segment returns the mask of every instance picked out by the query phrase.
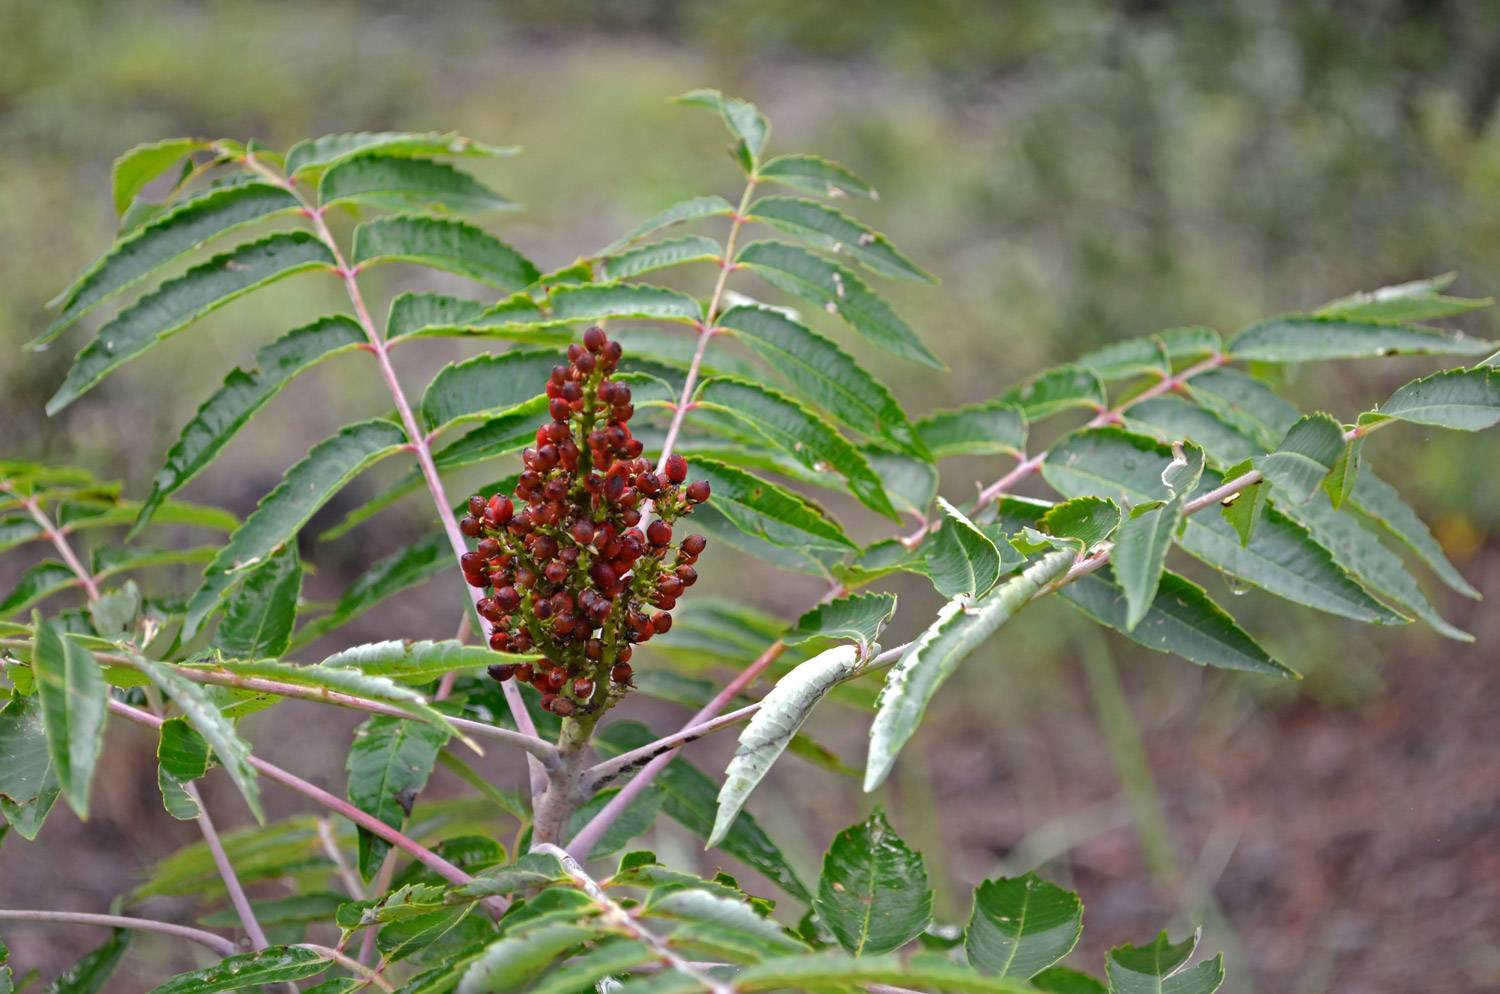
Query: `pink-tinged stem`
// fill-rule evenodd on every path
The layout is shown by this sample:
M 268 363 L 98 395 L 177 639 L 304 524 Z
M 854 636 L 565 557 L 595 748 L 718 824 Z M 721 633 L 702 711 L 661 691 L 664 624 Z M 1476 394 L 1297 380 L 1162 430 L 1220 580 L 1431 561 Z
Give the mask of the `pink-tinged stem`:
M 729 275 L 736 266 L 733 260 L 737 241 L 745 219 L 745 213 L 758 183 L 757 177 L 751 174 L 732 219 L 718 276 L 707 306 L 705 324 L 700 328 L 698 342 L 686 374 L 682 393 L 674 408 L 656 468 L 658 475 L 664 471 L 667 459 L 672 453 L 686 415 L 691 406 L 691 399 L 699 377 L 702 363 L 710 341 L 716 333 L 714 327 Z
M 238 950 L 234 942 L 226 938 L 204 930 L 169 922 L 116 915 L 58 911 L 0 909 L 0 921 L 11 921 L 73 924 L 154 932 L 184 938 L 202 945 L 225 957 L 235 954 Z
M 89 570 L 85 568 L 68 541 L 65 532 L 53 523 L 42 509 L 40 503 L 34 498 L 7 487 L 0 487 L 17 499 L 36 523 L 42 528 L 44 536 L 51 542 L 68 567 L 80 581 L 86 591 L 89 602 L 99 601 L 101 594 L 95 579 Z
M 194 803 L 197 809 L 196 819 L 230 899 L 231 903 L 255 950 L 265 949 L 269 944 L 265 934 L 256 917 L 241 883 L 229 859 L 199 791 L 194 783 L 186 782 L 181 785 L 184 792 Z
M 377 971 L 333 948 L 317 944 L 305 943 L 295 943 L 295 947 L 306 949 L 345 968 L 369 984 L 373 984 L 385 992 L 393 992 L 397 989 Z
M 683 743 L 679 742 L 651 760 L 587 823 L 567 846 L 567 851 L 577 858 L 586 858 L 613 823 L 662 771 L 670 762 Z M 779 656 L 786 646 L 781 640 L 777 640 L 727 685 L 686 724 L 686 729 L 715 717 L 740 693 L 752 684 Z
M 358 283 L 356 270 L 348 265 L 342 250 L 326 224 L 322 210 L 308 203 L 292 181 L 247 155 L 244 159 L 246 166 L 297 197 L 317 236 L 334 258 L 337 273 L 377 363 L 397 411 L 455 557 L 461 557 L 468 549 L 435 463 L 427 435 L 419 425 L 390 360 L 388 346 L 376 327 Z M 536 729 L 520 691 L 513 681 L 506 681 L 502 690 L 518 731 L 535 738 Z M 546 774 L 536 756 L 529 758 L 530 779 L 533 796 L 538 796 L 546 787 Z M 471 601 L 476 604 L 482 596 L 481 590 L 464 583 Z
M 396 847 L 406 852 L 451 883 L 462 885 L 474 880 L 471 876 L 416 841 L 344 800 L 280 767 L 252 755 L 248 757 L 249 764 L 267 778 L 285 786 L 362 827 Z M 159 728 L 165 719 L 111 698 L 107 702 L 111 711 L 133 721 Z M 490 897 L 484 902 L 489 909 L 498 914 L 503 912 L 506 902 Z

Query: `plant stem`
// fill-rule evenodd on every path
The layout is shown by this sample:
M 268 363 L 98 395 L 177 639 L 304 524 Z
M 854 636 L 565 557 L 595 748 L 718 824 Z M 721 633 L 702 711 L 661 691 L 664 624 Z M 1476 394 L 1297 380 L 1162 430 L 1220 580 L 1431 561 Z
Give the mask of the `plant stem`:
M 558 859 L 564 870 L 602 911 L 601 919 L 605 924 L 626 934 L 650 948 L 664 966 L 693 980 L 712 994 L 734 994 L 734 987 L 730 984 L 717 980 L 677 954 L 665 940 L 639 924 L 627 910 L 610 898 L 603 889 L 568 852 L 555 845 L 543 843 L 533 847 L 533 851 L 549 854 Z
M 752 173 L 749 177 L 727 235 L 719 273 L 705 312 L 706 321 L 700 330 L 699 340 L 686 374 L 682 393 L 674 409 L 656 469 L 658 474 L 664 471 L 666 462 L 672 452 L 689 408 L 709 342 L 715 333 L 714 325 L 729 275 L 735 267 L 733 260 L 734 252 L 750 201 L 758 182 L 757 176 Z M 643 513 L 643 524 L 650 514 Z
M 414 840 L 342 799 L 280 767 L 250 754 L 248 761 L 258 772 L 351 821 L 406 852 L 449 882 L 459 885 L 470 883 L 473 877 Z M 159 728 L 164 719 L 110 697 L 107 702 L 111 711 L 133 721 Z M 503 913 L 506 902 L 490 897 L 484 903 L 495 914 Z
M 231 903 L 255 950 L 265 949 L 269 944 L 264 932 L 257 919 L 242 885 L 225 851 L 218 833 L 209 815 L 200 793 L 193 782 L 185 782 L 180 785 L 185 794 L 195 803 L 198 812 L 196 819 L 230 899 Z
M 366 894 L 363 885 L 349 864 L 337 842 L 330 819 L 321 816 L 318 820 L 318 831 L 320 843 L 324 851 L 334 863 L 350 897 L 356 900 L 365 900 Z
M 680 743 L 669 747 L 647 763 L 636 776 L 619 791 L 580 831 L 566 847 L 569 852 L 586 858 L 613 823 L 671 761 L 675 752 L 682 747 Z M 753 683 L 779 656 L 786 646 L 781 640 L 777 640 L 728 684 L 687 723 L 686 729 L 715 717 L 742 691 Z
M 68 567 L 82 583 L 90 603 L 99 600 L 101 594 L 95 579 L 89 570 L 85 568 L 68 541 L 64 532 L 52 522 L 36 499 L 4 485 L 0 485 L 0 489 L 12 495 L 43 530 L 43 534 L 53 545 Z
M 60 911 L 0 909 L 0 921 L 25 921 L 85 925 L 155 932 L 187 939 L 212 949 L 221 956 L 230 956 L 238 951 L 233 941 L 217 934 L 192 927 L 163 921 L 115 915 Z
M 747 719 L 759 710 L 759 703 L 753 703 L 747 706 L 711 719 L 686 726 L 678 731 L 639 748 L 623 753 L 590 768 L 586 773 L 590 780 L 588 791 L 595 794 L 621 776 L 644 765 L 664 752 L 678 748 Z
M 455 557 L 460 557 L 469 550 L 435 464 L 427 437 L 418 423 L 390 360 L 388 346 L 374 324 L 357 280 L 357 271 L 348 265 L 342 250 L 325 222 L 322 209 L 311 205 L 296 188 L 295 183 L 247 154 L 243 159 L 247 167 L 292 193 L 313 225 L 314 232 L 332 256 L 357 320 L 365 335 L 369 350 L 375 358 L 393 401 Z M 518 731 L 536 739 L 536 729 L 519 689 L 508 680 L 502 690 Z M 529 766 L 533 795 L 538 794 L 545 786 L 546 774 L 536 756 L 531 756 Z M 472 603 L 477 603 L 482 595 L 480 589 L 464 584 Z

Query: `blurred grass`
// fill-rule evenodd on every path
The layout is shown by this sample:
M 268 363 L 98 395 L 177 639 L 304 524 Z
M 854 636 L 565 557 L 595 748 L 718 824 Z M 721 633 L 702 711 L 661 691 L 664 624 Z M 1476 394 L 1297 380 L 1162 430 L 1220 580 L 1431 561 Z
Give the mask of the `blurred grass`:
M 81 461 L 140 495 L 180 426 L 228 369 L 280 332 L 340 303 L 332 288 L 307 279 L 236 305 L 115 376 L 55 420 L 40 411 L 84 337 L 80 329 L 38 356 L 17 349 L 45 325 L 44 303 L 112 237 L 107 174 L 112 157 L 136 142 L 180 134 L 230 135 L 284 147 L 304 135 L 370 129 L 456 130 L 493 143 L 524 145 L 524 156 L 483 166 L 484 177 L 528 208 L 491 226 L 546 266 L 599 246 L 648 213 L 685 196 L 739 189 L 717 122 L 665 99 L 692 86 L 714 85 L 757 101 L 773 120 L 775 149 L 820 151 L 854 166 L 883 193 L 863 215 L 944 281 L 939 289 L 892 287 L 891 298 L 953 371 L 939 380 L 873 355 L 870 362 L 915 413 L 989 397 L 1030 373 L 1102 342 L 1190 322 L 1223 329 L 1365 288 L 1456 269 L 1458 292 L 1481 297 L 1500 288 L 1500 2 L 1395 2 L 1017 0 L 1002 7 L 979 0 L 852 6 L 821 0 L 457 3 L 104 2 L 0 0 L 0 452 Z M 1380 700 L 1389 667 L 1492 658 L 1498 626 L 1473 605 L 1434 590 L 1438 604 L 1481 635 L 1479 647 L 1459 647 L 1418 628 L 1375 630 L 1276 607 L 1254 592 L 1232 606 L 1308 679 L 1293 687 L 1203 673 L 1113 643 L 1146 739 L 1194 710 L 1194 727 L 1222 740 L 1299 699 L 1350 707 Z M 979 659 L 952 694 L 960 724 L 1003 715 L 1002 741 L 1033 760 L 988 775 L 1022 780 L 992 834 L 1016 842 L 1067 794 L 1070 760 L 1053 759 L 1035 716 L 1075 710 L 1074 615 L 1053 605 L 1017 622 L 1003 682 Z M 1500 574 L 1500 445 L 1494 437 L 1442 436 L 1405 428 L 1374 441 L 1365 453 L 1411 496 L 1465 573 Z M 299 381 L 187 494 L 246 510 L 308 446 L 345 421 L 385 409 L 378 382 L 353 358 Z M 1297 398 L 1347 418 L 1431 364 L 1405 361 L 1309 367 L 1287 384 Z M 426 525 L 419 502 L 381 529 L 317 552 L 319 596 L 341 589 L 342 579 Z M 432 599 L 382 612 L 380 635 L 429 634 Z M 851 787 L 797 833 L 809 856 L 858 800 Z M 405 358 L 410 388 L 460 347 L 426 342 Z M 761 605 L 784 614 L 801 610 L 806 589 L 766 583 Z M 995 858 L 968 853 L 941 861 L 957 880 L 993 872 Z M 957 497 L 997 466 L 965 463 L 945 484 Z M 914 584 L 902 591 L 912 627 L 935 600 Z M 727 554 L 704 585 L 744 591 Z M 1466 330 L 1495 337 L 1500 316 L 1483 312 L 1463 321 Z M 409 273 L 371 279 L 384 292 L 406 287 Z M 786 777 L 774 783 L 805 804 L 807 788 Z M 371 490 L 358 485 L 334 512 Z

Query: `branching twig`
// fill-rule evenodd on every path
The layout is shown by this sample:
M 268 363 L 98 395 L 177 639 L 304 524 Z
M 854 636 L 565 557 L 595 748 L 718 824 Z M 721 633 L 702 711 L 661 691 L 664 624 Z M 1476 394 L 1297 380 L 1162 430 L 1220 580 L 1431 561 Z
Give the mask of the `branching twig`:
M 364 900 L 366 896 L 365 889 L 345 857 L 334 834 L 331 821 L 326 817 L 319 817 L 318 822 L 318 831 L 320 843 L 324 851 L 334 863 L 349 895 L 356 900 Z
M 295 944 L 294 948 L 307 949 L 343 967 L 370 984 L 374 985 L 387 992 L 393 992 L 397 989 L 377 971 L 359 962 L 336 949 L 321 945 L 303 942 Z
M 101 595 L 96 581 L 92 574 L 82 563 L 68 541 L 65 534 L 46 514 L 37 500 L 0 482 L 0 489 L 12 495 L 25 509 L 43 531 L 43 535 L 51 542 L 65 563 L 83 585 L 90 602 L 98 601 Z
M 265 934 L 257 919 L 242 885 L 229 859 L 199 791 L 193 782 L 181 783 L 182 791 L 194 802 L 197 809 L 196 819 L 230 899 L 231 903 L 255 950 L 265 949 L 269 944 Z
M 238 952 L 235 943 L 229 939 L 201 929 L 169 922 L 116 915 L 58 911 L 0 909 L 0 921 L 28 921 L 64 924 L 76 924 L 154 932 L 184 938 L 210 948 L 221 956 L 227 957 Z
M 692 979 L 706 988 L 712 994 L 734 994 L 734 986 L 714 978 L 676 953 L 664 940 L 636 922 L 633 916 L 610 897 L 568 852 L 554 845 L 544 843 L 533 847 L 533 851 L 549 854 L 558 859 L 564 870 L 602 911 L 601 919 L 604 923 L 621 931 L 647 946 L 666 967 Z
M 248 761 L 253 768 L 266 777 L 285 786 L 362 827 L 412 856 L 451 883 L 463 886 L 474 878 L 421 844 L 344 800 L 280 767 L 250 754 Z M 110 697 L 107 702 L 111 711 L 133 721 L 159 728 L 164 719 Z M 507 905 L 503 900 L 488 898 L 484 902 L 489 910 L 497 914 L 502 913 Z

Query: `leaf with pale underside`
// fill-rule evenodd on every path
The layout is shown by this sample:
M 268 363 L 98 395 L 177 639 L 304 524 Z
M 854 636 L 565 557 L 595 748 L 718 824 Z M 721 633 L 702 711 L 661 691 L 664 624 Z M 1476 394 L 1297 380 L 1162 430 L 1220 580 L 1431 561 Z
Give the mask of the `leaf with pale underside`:
M 863 593 L 844 596 L 819 605 L 805 613 L 783 638 L 788 645 L 796 645 L 814 639 L 851 639 L 862 648 L 872 645 L 894 614 L 897 602 L 897 595 L 889 593 Z
M 728 833 L 749 796 L 790 743 L 810 714 L 832 688 L 858 671 L 862 658 L 858 646 L 845 644 L 832 648 L 799 665 L 781 678 L 762 700 L 760 708 L 741 732 L 737 749 L 726 770 L 724 782 L 718 794 L 715 819 L 706 844 L 709 849 L 718 845 Z
M 496 664 L 528 662 L 537 659 L 537 655 L 500 653 L 485 647 L 467 645 L 456 639 L 438 641 L 393 640 L 364 644 L 345 649 L 324 659 L 320 665 L 325 668 L 353 668 L 371 676 L 384 677 L 410 684 L 425 684 L 450 672 L 481 669 Z
M 285 159 L 286 175 L 313 181 L 324 170 L 354 156 L 372 154 L 387 156 L 443 156 L 496 158 L 512 156 L 518 150 L 512 147 L 499 147 L 475 141 L 455 133 L 360 132 L 327 135 L 298 142 L 288 152 Z
M 912 737 L 936 691 L 974 649 L 985 641 L 1046 585 L 1064 575 L 1076 557 L 1072 549 L 1048 552 L 1021 573 L 972 603 L 960 596 L 943 606 L 936 621 L 912 643 L 887 676 L 871 731 L 871 743 L 864 784 L 866 792 L 875 789 L 889 774 L 902 747 Z

